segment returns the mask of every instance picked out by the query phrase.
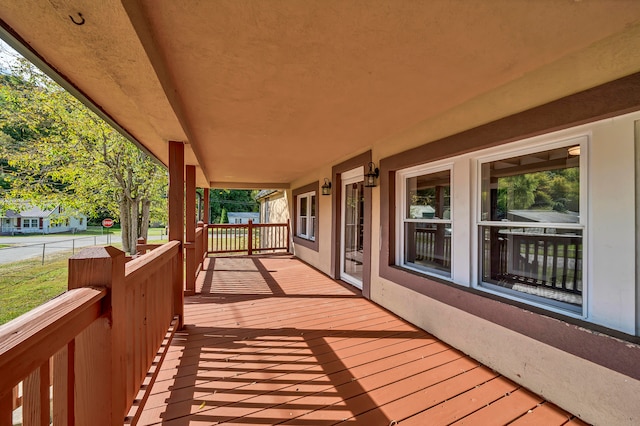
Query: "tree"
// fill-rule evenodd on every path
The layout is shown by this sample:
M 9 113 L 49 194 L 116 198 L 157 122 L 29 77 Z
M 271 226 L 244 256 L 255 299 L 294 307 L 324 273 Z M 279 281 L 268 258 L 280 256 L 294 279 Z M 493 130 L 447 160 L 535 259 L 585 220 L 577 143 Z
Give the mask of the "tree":
M 227 210 L 224 208 L 223 207 L 220 219 L 220 223 L 223 224 L 224 224 L 228 223 L 228 219 Z
M 212 223 L 221 223 L 223 209 L 227 212 L 259 212 L 259 204 L 255 198 L 257 191 L 245 190 L 210 189 L 210 216 Z
M 76 99 L 25 60 L 19 60 L 11 75 L 3 76 L 0 88 L 0 128 L 5 138 L 0 150 L 0 155 L 12 169 L 10 197 L 5 197 L 5 204 L 12 198 L 28 199 L 40 205 L 62 204 L 95 217 L 106 212 L 120 221 L 122 232 L 123 250 L 134 253 L 137 237 L 146 237 L 153 203 L 167 205 L 163 196 L 166 192 L 167 172 Z

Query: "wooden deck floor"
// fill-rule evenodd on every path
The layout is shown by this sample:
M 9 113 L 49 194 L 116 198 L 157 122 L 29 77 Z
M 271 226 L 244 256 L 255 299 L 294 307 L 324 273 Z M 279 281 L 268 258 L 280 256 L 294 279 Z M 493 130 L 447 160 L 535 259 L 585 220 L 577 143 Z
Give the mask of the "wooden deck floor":
M 198 282 L 200 294 L 186 299 L 185 329 L 177 333 L 162 365 L 139 423 L 172 425 L 249 424 L 326 425 L 340 423 L 368 425 L 438 425 L 451 424 L 488 425 L 497 424 L 534 425 L 585 424 L 567 413 L 423 331 L 418 329 L 363 298 L 355 291 L 330 279 L 294 258 L 280 257 L 210 259 Z

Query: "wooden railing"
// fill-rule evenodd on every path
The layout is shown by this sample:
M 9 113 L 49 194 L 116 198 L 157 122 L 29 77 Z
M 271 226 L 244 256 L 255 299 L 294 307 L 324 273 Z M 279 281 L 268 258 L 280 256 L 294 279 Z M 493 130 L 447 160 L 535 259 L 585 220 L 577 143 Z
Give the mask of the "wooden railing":
M 112 247 L 97 247 L 86 249 L 69 260 L 69 290 L 59 297 L 0 327 L 0 426 L 12 425 L 12 412 L 17 405 L 22 404 L 22 425 L 74 424 L 81 425 L 122 424 L 129 410 L 133 410 L 129 422 L 135 423 L 138 417 L 132 402 L 144 403 L 145 393 L 137 394 L 143 384 L 150 384 L 155 378 L 148 374 L 151 365 L 158 361 L 158 351 L 182 314 L 182 305 L 176 306 L 175 294 L 183 291 L 183 277 L 176 275 L 180 242 L 170 242 L 148 254 L 126 263 L 124 253 Z M 22 396 L 18 394 L 17 387 L 21 382 Z
M 213 254 L 228 253 L 246 253 L 249 255 L 256 253 L 281 251 L 290 252 L 290 231 L 289 222 L 276 224 L 255 224 L 251 221 L 247 224 L 210 224 L 208 227 L 210 234 L 208 252 Z
M 415 247 L 415 261 L 421 261 L 425 262 L 436 263 L 441 266 L 447 267 L 451 267 L 451 236 L 445 232 L 444 225 L 437 225 L 443 228 L 441 230 L 428 228 L 416 228 L 414 237 Z
M 515 232 L 507 235 L 498 234 L 497 239 L 498 243 L 499 261 L 496 273 L 495 279 L 521 283 L 554 289 L 564 292 L 582 295 L 582 237 L 577 235 L 522 233 Z
M 202 222 L 198 222 L 195 234 L 194 241 L 189 241 L 185 242 L 186 278 L 186 284 L 185 295 L 191 295 L 195 294 L 195 290 L 196 280 L 199 273 L 203 266 L 203 262 L 207 255 L 207 238 L 208 234 L 207 229 L 210 225 L 205 224 Z

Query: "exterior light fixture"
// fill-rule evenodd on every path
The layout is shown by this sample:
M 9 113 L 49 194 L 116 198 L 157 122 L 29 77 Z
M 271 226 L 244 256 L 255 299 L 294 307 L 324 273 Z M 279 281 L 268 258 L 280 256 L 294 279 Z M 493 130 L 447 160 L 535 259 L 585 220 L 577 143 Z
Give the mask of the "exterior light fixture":
M 365 187 L 375 187 L 376 185 L 376 180 L 379 176 L 379 170 L 372 161 L 368 165 L 369 170 L 368 171 L 365 175 Z
M 324 180 L 324 184 L 321 186 L 322 194 L 323 195 L 330 195 L 331 193 L 331 183 L 328 178 L 325 178 Z
M 580 145 L 576 145 L 576 146 L 569 147 L 567 151 L 570 156 L 579 156 L 580 154 Z

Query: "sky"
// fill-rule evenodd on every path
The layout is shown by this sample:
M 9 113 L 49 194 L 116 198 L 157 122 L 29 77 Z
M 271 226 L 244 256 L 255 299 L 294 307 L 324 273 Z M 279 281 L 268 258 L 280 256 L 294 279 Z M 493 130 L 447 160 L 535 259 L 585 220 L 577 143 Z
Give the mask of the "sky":
M 0 39 L 0 72 L 4 73 L 8 73 L 11 63 L 17 58 L 22 56 L 8 45 L 4 40 Z

